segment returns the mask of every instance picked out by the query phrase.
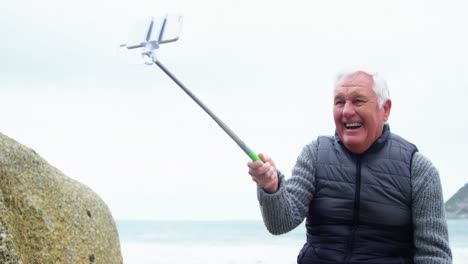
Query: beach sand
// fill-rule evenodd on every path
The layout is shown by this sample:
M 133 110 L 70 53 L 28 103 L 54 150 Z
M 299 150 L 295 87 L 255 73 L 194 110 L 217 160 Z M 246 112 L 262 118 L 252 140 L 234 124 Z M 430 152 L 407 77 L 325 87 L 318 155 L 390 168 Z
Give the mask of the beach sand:
M 456 248 L 452 248 L 453 260 L 453 264 L 463 264 L 468 263 L 468 248 L 460 248 L 454 247 Z
M 121 245 L 125 264 L 176 264 L 180 263 L 203 264 L 265 264 L 270 263 L 295 264 L 297 255 L 300 247 L 296 246 L 287 247 L 275 245 L 274 246 L 252 245 L 241 246 L 193 245 L 187 246 L 177 245 L 144 244 L 142 243 L 125 243 Z
M 125 264 L 177 264 L 181 263 L 200 264 L 295 264 L 297 255 L 302 245 L 292 245 L 288 246 L 276 245 L 261 245 L 255 244 L 242 246 L 206 245 L 171 245 L 136 243 L 122 243 L 122 252 Z M 468 248 L 452 248 L 453 258 L 453 264 L 464 264 L 468 258 Z

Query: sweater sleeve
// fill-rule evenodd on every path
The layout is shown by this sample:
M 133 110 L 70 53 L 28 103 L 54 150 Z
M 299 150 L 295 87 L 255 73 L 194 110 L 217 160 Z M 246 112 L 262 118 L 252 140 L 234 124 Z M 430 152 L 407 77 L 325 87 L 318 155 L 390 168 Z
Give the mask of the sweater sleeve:
M 418 152 L 413 156 L 412 165 L 412 184 L 413 188 L 412 197 L 412 212 L 414 231 L 414 241 L 415 247 L 414 264 L 439 264 L 452 263 L 452 257 L 448 239 L 448 232 L 442 193 L 442 189 L 438 171 L 427 158 L 426 158 Z
M 294 167 L 290 178 L 286 180 L 285 176 L 278 170 L 279 182 L 279 188 L 277 192 L 273 193 L 268 193 L 258 186 L 257 195 L 259 202 L 264 223 L 269 232 L 276 235 L 286 233 L 297 227 L 304 219 L 308 215 L 309 204 L 313 197 L 315 176 L 315 163 L 317 152 L 317 142 L 315 141 L 305 146 L 300 154 Z

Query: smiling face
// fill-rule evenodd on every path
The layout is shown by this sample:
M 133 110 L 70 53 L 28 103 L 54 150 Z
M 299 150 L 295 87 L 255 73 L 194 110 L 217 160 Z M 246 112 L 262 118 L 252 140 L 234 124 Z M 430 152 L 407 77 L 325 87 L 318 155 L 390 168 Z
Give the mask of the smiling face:
M 387 100 L 382 107 L 379 107 L 378 98 L 373 88 L 374 82 L 372 75 L 359 71 L 343 77 L 337 84 L 334 94 L 334 119 L 337 133 L 342 142 L 349 151 L 359 154 L 365 152 L 382 134 L 384 124 L 388 119 L 391 107 L 391 101 Z

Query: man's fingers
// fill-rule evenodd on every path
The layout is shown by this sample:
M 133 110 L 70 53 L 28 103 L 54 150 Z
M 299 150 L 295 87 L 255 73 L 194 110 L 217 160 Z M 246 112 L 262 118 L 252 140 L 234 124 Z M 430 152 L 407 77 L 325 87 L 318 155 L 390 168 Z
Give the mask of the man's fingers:
M 261 167 L 258 168 L 258 170 L 260 174 L 264 174 L 268 173 L 271 169 L 272 167 L 270 163 L 268 162 L 264 162 L 266 163 L 263 163 Z
M 258 156 L 265 162 L 266 162 L 270 159 L 272 159 L 270 157 L 262 153 L 258 153 Z
M 275 167 L 275 165 L 273 161 L 269 156 L 262 153 L 259 153 L 258 155 L 265 163 L 267 162 L 271 164 L 271 166 Z
M 272 159 L 268 156 L 262 153 L 258 153 L 258 155 L 262 160 L 264 162 L 256 161 L 249 161 L 247 164 L 249 169 L 248 173 L 250 174 L 252 180 L 257 183 L 260 187 L 264 188 L 268 188 L 269 191 L 274 192 L 277 190 L 277 184 L 278 178 L 275 166 Z
M 250 169 L 256 169 L 262 166 L 263 164 L 262 162 L 256 161 L 249 161 L 247 164 L 247 165 L 249 168 Z
M 263 166 L 256 168 L 258 169 L 250 169 L 249 172 L 250 176 L 251 174 L 251 179 L 259 185 L 260 187 L 265 188 L 269 188 L 271 192 L 275 192 L 277 189 L 277 185 L 274 186 L 275 190 L 270 188 L 277 180 L 277 176 L 276 169 L 268 162 L 265 163 L 261 165 Z
M 270 176 L 272 171 L 275 171 L 275 168 L 269 163 L 260 163 L 259 161 L 260 165 L 259 166 L 253 165 L 249 166 L 249 174 L 254 177 L 258 177 L 262 178 Z

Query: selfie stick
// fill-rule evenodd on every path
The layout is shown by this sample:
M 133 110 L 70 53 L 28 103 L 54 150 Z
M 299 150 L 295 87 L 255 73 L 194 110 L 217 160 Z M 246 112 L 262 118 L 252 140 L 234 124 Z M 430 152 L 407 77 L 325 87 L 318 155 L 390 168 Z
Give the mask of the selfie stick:
M 162 44 L 178 40 L 178 35 L 171 39 L 163 39 L 168 19 L 167 15 L 162 21 L 160 27 L 156 29 L 154 17 L 151 19 L 147 30 L 145 40 L 135 44 L 124 44 L 120 47 L 127 47 L 127 49 L 143 48 L 142 57 L 146 59 L 145 64 L 150 65 L 155 64 L 175 82 L 182 90 L 206 112 L 237 144 L 253 161 L 262 161 L 258 155 L 251 149 L 219 118 L 194 94 L 180 81 L 156 58 L 155 50 L 159 48 L 159 44 Z M 178 17 L 178 22 L 180 26 L 182 17 Z

